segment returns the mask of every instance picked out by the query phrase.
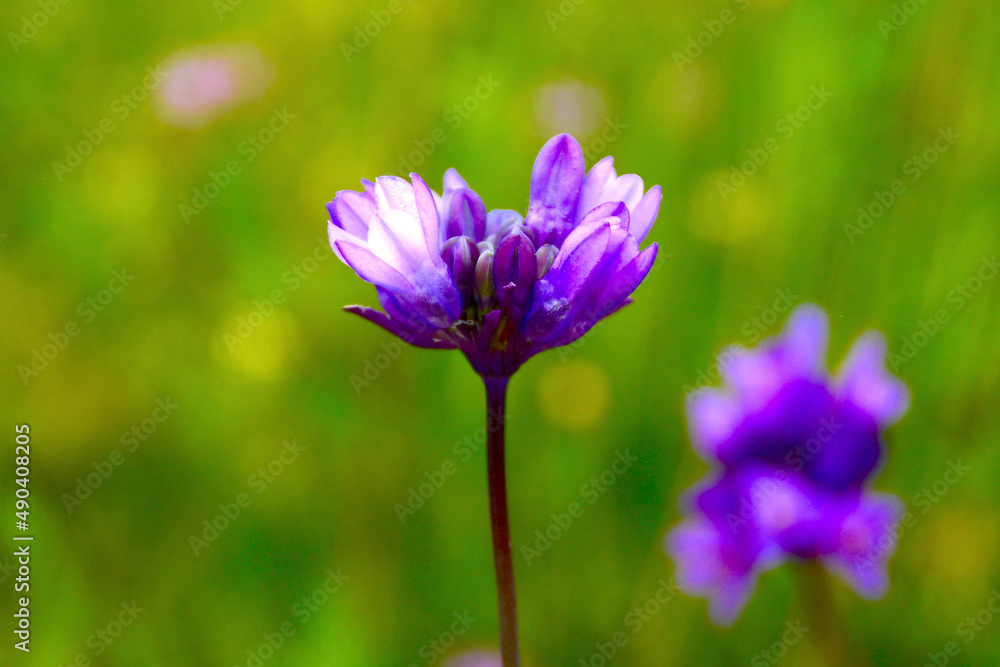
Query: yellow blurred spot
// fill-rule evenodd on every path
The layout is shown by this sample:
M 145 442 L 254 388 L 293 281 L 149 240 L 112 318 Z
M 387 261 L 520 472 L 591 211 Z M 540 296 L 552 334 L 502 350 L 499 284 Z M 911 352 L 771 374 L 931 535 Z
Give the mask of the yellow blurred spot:
M 701 59 L 678 64 L 672 59 L 668 59 L 649 87 L 650 98 L 646 105 L 661 119 L 665 126 L 685 137 L 695 136 L 712 127 L 719 111 L 722 83 L 715 71 Z
M 948 589 L 958 585 L 967 585 L 971 582 L 985 582 L 989 577 L 1000 553 L 1000 538 L 995 529 L 999 517 L 965 508 L 934 516 L 934 520 L 928 522 L 926 532 L 920 534 L 924 544 L 918 550 L 926 559 L 925 566 L 943 589 Z
M 292 315 L 278 305 L 268 315 L 268 307 L 274 304 L 262 302 L 264 307 L 252 304 L 242 310 L 230 315 L 223 323 L 220 344 L 216 347 L 217 353 L 247 375 L 260 380 L 277 380 L 282 378 L 295 358 L 299 336 L 298 326 Z
M 713 171 L 705 175 L 693 190 L 692 214 L 689 218 L 693 233 L 708 241 L 726 243 L 737 243 L 757 236 L 766 230 L 772 217 L 771 202 L 765 191 L 754 180 L 757 174 L 746 176 L 739 166 L 734 169 Z
M 323 0 L 301 0 L 290 7 L 293 11 L 297 11 L 303 19 L 298 25 L 305 29 L 310 30 L 313 34 L 327 38 L 332 34 L 343 35 L 343 41 L 353 46 L 353 41 L 356 37 L 351 26 L 351 20 L 357 21 L 359 16 L 354 10 L 355 6 L 350 3 L 334 2 L 327 2 Z M 385 10 L 385 3 L 374 11 Z M 338 56 L 342 58 L 341 51 L 338 41 Z M 363 26 L 366 21 L 362 20 L 358 24 Z M 365 19 L 372 20 L 369 14 Z
M 159 218 L 152 215 L 157 199 L 157 192 L 162 180 L 158 163 L 154 161 L 148 152 L 135 149 L 115 150 L 108 146 L 99 146 L 81 168 L 80 196 L 85 203 L 88 212 L 117 234 L 124 234 L 131 238 L 146 238 L 160 227 Z
M 587 360 L 572 360 L 562 364 L 553 364 L 546 370 L 538 381 L 537 390 L 538 402 L 543 416 L 554 425 L 568 430 L 583 431 L 592 428 L 603 419 L 607 411 L 609 394 L 609 381 L 601 367 Z
M 39 386 L 25 402 L 29 413 L 46 417 L 46 437 L 51 438 L 50 448 L 60 453 L 53 458 L 59 460 L 61 465 L 89 456 L 97 459 L 107 456 L 108 451 L 118 445 L 118 434 L 109 439 L 108 423 L 118 423 L 135 408 L 131 401 L 122 400 L 120 395 L 121 387 L 114 387 L 109 378 L 82 364 L 74 364 L 71 358 L 56 358 L 51 366 L 32 382 L 40 382 Z M 64 352 L 68 357 L 72 352 Z

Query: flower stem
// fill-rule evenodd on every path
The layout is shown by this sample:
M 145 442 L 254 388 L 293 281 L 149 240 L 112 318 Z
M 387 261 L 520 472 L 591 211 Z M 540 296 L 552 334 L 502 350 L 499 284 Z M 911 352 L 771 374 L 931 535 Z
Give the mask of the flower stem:
M 865 667 L 871 663 L 851 640 L 835 605 L 829 574 L 818 561 L 811 560 L 799 564 L 800 590 L 807 627 L 811 629 L 812 642 L 817 652 L 830 667 Z
M 500 642 L 503 667 L 519 667 L 517 639 L 517 626 L 515 581 L 511 551 L 506 488 L 505 460 L 505 407 L 508 378 L 484 378 L 487 403 L 487 442 L 488 476 L 492 538 L 498 594 Z

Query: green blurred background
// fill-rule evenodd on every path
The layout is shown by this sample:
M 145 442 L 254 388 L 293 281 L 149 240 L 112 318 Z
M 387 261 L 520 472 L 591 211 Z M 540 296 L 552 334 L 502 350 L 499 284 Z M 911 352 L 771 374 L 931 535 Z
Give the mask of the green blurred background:
M 801 614 L 793 567 L 769 572 L 734 628 L 713 628 L 704 601 L 676 594 L 635 633 L 625 617 L 674 575 L 661 538 L 678 521 L 677 496 L 706 471 L 686 441 L 683 392 L 710 377 L 718 350 L 780 329 L 768 312 L 780 289 L 826 307 L 832 319 L 831 364 L 839 363 L 853 338 L 871 326 L 886 332 L 893 353 L 917 350 L 897 368 L 914 396 L 909 414 L 889 434 L 891 456 L 875 487 L 902 496 L 915 516 L 890 564 L 891 589 L 881 602 L 864 602 L 837 582 L 837 610 L 874 665 L 920 665 L 952 640 L 962 649 L 952 664 L 1000 665 L 1000 620 L 967 637 L 957 626 L 984 608 L 1000 580 L 1000 350 L 1000 280 L 975 283 L 982 262 L 1000 254 L 1000 7 L 986 0 L 830 3 L 792 0 L 680 3 L 537 0 L 487 4 L 403 0 L 366 47 L 344 50 L 390 3 L 210 1 L 148 4 L 67 0 L 24 42 L 14 39 L 41 5 L 15 0 L 0 7 L 5 43 L 0 52 L 0 260 L 2 392 L 4 535 L 13 532 L 13 424 L 27 422 L 32 428 L 33 636 L 31 659 L 12 650 L 11 617 L 4 611 L 3 664 L 66 665 L 82 655 L 96 665 L 254 665 L 252 653 L 287 621 L 295 632 L 262 664 L 403 667 L 440 663 L 429 644 L 466 611 L 476 620 L 447 653 L 496 646 L 496 618 L 483 453 L 460 444 L 482 433 L 482 386 L 461 355 L 397 347 L 389 335 L 339 309 L 347 303 L 376 304 L 375 292 L 335 259 L 326 244 L 324 204 L 337 192 L 410 163 L 438 190 L 444 170 L 455 165 L 492 208 L 526 208 L 530 167 L 539 148 L 556 130 L 573 130 L 593 161 L 611 153 L 619 170 L 663 186 L 663 208 L 650 237 L 662 246 L 656 268 L 629 306 L 572 348 L 537 357 L 512 379 L 508 472 L 525 666 L 602 664 L 590 658 L 620 630 L 630 638 L 612 662 L 627 665 L 754 664 Z M 195 130 L 163 123 L 148 99 L 122 118 L 111 109 L 154 67 L 182 48 L 251 42 L 274 63 L 275 81 L 262 96 Z M 529 566 L 522 552 L 625 449 L 639 459 Z M 115 128 L 68 174 L 52 165 L 109 117 Z M 191 546 L 205 527 L 242 493 L 251 503 L 210 544 Z M 780 148 L 725 198 L 718 185 L 773 139 Z M 295 116 L 251 162 L 240 146 L 267 126 L 276 110 Z M 196 216 L 181 211 L 232 160 L 241 169 Z M 444 466 L 454 472 L 411 517 L 395 508 Z M 859 236 L 857 218 L 899 179 L 907 189 Z M 80 329 L 35 376 L 20 372 L 72 322 Z M 338 571 L 350 578 L 303 622 L 301 603 Z M 109 644 L 98 638 L 132 600 L 143 612 Z M 911 161 L 950 128 L 959 138 L 916 173 Z M 65 499 L 113 457 L 119 462 L 81 504 Z M 779 659 L 784 666 L 815 664 L 808 636 Z M 802 110 L 816 86 L 833 95 L 808 114 Z M 13 605 L 12 576 L 0 571 L 3 610 Z M 133 277 L 119 294 L 105 293 L 117 269 Z M 949 316 L 932 337 L 918 334 L 940 309 Z M 957 460 L 970 469 L 954 485 L 940 481 Z M 285 440 L 302 449 L 276 466 Z M 157 399 L 178 406 L 158 424 Z

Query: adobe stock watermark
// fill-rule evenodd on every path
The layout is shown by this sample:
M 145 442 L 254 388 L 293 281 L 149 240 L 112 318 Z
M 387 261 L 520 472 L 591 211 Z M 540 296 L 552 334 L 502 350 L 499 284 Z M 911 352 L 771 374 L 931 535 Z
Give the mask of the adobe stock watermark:
M 794 623 L 786 621 L 785 626 L 786 628 L 780 640 L 774 642 L 767 648 L 760 651 L 751 658 L 750 663 L 752 667 L 766 667 L 770 665 L 776 665 L 786 654 L 791 646 L 795 646 L 810 629 L 799 620 Z
M 689 36 L 687 40 L 687 46 L 683 54 L 677 50 L 673 54 L 673 59 L 680 73 L 684 73 L 686 67 L 692 66 L 694 61 L 705 53 L 725 31 L 726 27 L 734 24 L 741 15 L 726 7 L 719 13 L 718 17 L 704 20 L 703 24 L 705 28 L 694 36 Z M 740 13 L 744 12 L 750 7 L 750 0 L 731 0 L 737 7 Z
M 779 498 L 778 509 L 779 514 L 785 511 L 780 500 L 781 493 L 788 490 L 786 484 L 790 476 L 786 470 L 778 469 L 772 477 L 765 477 L 752 484 L 747 496 L 741 498 L 738 514 L 729 511 L 725 517 L 730 530 L 735 534 L 759 514 L 763 515 L 765 523 L 769 523 L 772 499 Z M 820 419 L 820 425 L 815 434 L 804 442 L 788 452 L 785 457 L 785 463 L 796 472 L 800 472 L 844 426 L 833 417 L 825 417 Z
M 951 308 L 942 307 L 937 309 L 931 319 L 918 322 L 918 329 L 908 336 L 903 336 L 901 345 L 898 351 L 889 351 L 888 364 L 895 373 L 902 366 L 907 364 L 943 330 L 951 321 L 952 315 L 961 312 L 984 288 L 1000 271 L 1000 262 L 995 254 L 990 257 L 983 257 L 977 271 L 965 281 L 955 286 L 946 296 L 946 302 Z
M 393 509 L 401 524 L 414 515 L 443 487 L 446 482 L 457 474 L 459 467 L 452 457 L 443 460 L 441 464 L 433 470 L 424 472 L 422 481 L 417 485 L 408 488 L 408 495 L 404 502 L 394 504 Z M 490 433 L 489 428 L 481 427 L 453 444 L 451 450 L 461 464 L 466 463 L 485 447 Z M 490 417 L 487 423 L 501 425 L 506 417 L 502 414 L 497 414 L 488 408 Z
M 276 654 L 297 631 L 307 623 L 338 593 L 342 590 L 345 584 L 351 577 L 343 573 L 340 567 L 335 572 L 331 569 L 326 571 L 326 577 L 322 584 L 294 604 L 291 609 L 291 615 L 295 618 L 283 622 L 272 632 L 266 632 L 261 635 L 263 640 L 259 645 L 246 649 L 246 659 L 233 667 L 261 667 Z
M 598 305 L 583 321 L 576 325 L 587 330 L 584 334 L 566 345 L 560 347 L 555 350 L 561 361 L 564 364 L 569 356 L 579 351 L 586 343 L 594 332 L 603 326 L 610 315 L 614 313 L 619 303 L 613 302 L 606 302 Z M 651 273 L 657 268 L 657 263 L 654 263 Z
M 664 609 L 667 604 L 675 598 L 680 589 L 673 578 L 668 581 L 661 579 L 657 582 L 658 588 L 648 599 L 625 614 L 622 622 L 623 628 L 612 634 L 608 641 L 594 643 L 596 651 L 586 658 L 582 658 L 577 662 L 578 667 L 606 667 L 630 641 L 633 637 L 647 627 L 658 614 Z
M 380 346 L 383 352 L 377 354 L 373 357 L 365 360 L 361 374 L 352 374 L 349 379 L 357 395 L 361 394 L 362 389 L 371 386 L 402 352 L 402 345 L 399 341 L 394 339 L 387 343 L 381 343 Z
M 198 215 L 233 182 L 234 178 L 242 173 L 243 167 L 253 162 L 289 125 L 289 121 L 295 119 L 297 114 L 289 113 L 286 106 L 281 109 L 274 108 L 266 124 L 255 133 L 247 136 L 237 147 L 237 151 L 243 160 L 231 159 L 217 171 L 210 170 L 206 181 L 203 186 L 194 188 L 191 200 L 180 202 L 178 210 L 184 222 L 189 224 L 192 218 Z
M 68 663 L 67 667 L 88 667 L 92 664 L 91 656 L 96 658 L 101 656 L 116 642 L 120 640 L 126 628 L 130 627 L 145 609 L 137 606 L 135 600 L 129 602 L 121 602 L 120 609 L 110 622 L 87 637 L 85 644 L 90 651 L 78 653 L 73 660 Z
M 449 625 L 447 629 L 443 630 L 424 644 L 418 650 L 418 655 L 425 665 L 432 665 L 438 662 L 444 655 L 472 626 L 478 619 L 472 616 L 469 610 L 462 612 L 453 612 L 453 620 Z M 411 662 L 408 667 L 419 667 L 418 662 Z
M 91 462 L 93 470 L 84 477 L 77 477 L 74 493 L 64 493 L 61 498 L 68 514 L 72 514 L 77 509 L 106 481 L 111 477 L 115 470 L 124 464 L 127 454 L 132 454 L 168 420 L 179 407 L 169 396 L 164 399 L 157 398 L 153 409 L 149 416 L 122 433 L 120 440 L 124 450 L 113 449 L 104 460 Z
M 963 639 L 966 645 L 971 644 L 979 634 L 985 630 L 1000 613 L 1000 590 L 994 587 L 990 590 L 990 595 L 983 607 L 973 614 L 968 616 L 956 626 L 956 634 Z M 955 641 L 948 641 L 941 651 L 927 653 L 928 660 L 923 667 L 946 667 L 952 663 L 952 659 L 958 657 L 961 653 L 961 646 Z
M 584 157 L 586 163 L 592 164 L 604 157 L 609 146 L 622 136 L 624 131 L 630 126 L 622 122 L 618 115 L 613 119 L 608 117 L 601 129 L 581 145 Z
M 888 41 L 889 37 L 892 33 L 897 32 L 926 4 L 927 0 L 903 0 L 903 2 L 894 4 L 888 20 L 882 18 L 878 21 L 877 26 L 884 39 Z
M 858 216 L 856 224 L 847 223 L 842 227 L 851 245 L 855 242 L 855 238 L 862 235 L 869 229 L 898 201 L 900 197 L 908 192 L 907 182 L 902 179 L 895 179 L 886 191 L 874 191 L 872 200 L 866 207 L 858 207 Z M 942 128 L 938 130 L 938 136 L 933 143 L 918 155 L 914 155 L 903 164 L 902 171 L 910 183 L 916 183 L 944 153 L 948 151 L 960 136 L 954 133 L 950 126 L 946 130 Z
M 25 45 L 32 39 L 61 11 L 62 7 L 68 4 L 69 0 L 38 0 L 37 5 L 41 10 L 22 17 L 20 29 L 17 33 L 13 32 L 8 32 L 8 39 L 15 54 L 19 54 L 21 46 Z
M 549 550 L 586 512 L 587 506 L 592 506 L 626 474 L 631 471 L 639 459 L 631 454 L 627 449 L 616 451 L 616 458 L 608 468 L 586 482 L 580 487 L 579 494 L 586 504 L 575 501 L 569 504 L 564 513 L 551 514 L 552 522 L 543 530 L 536 530 L 533 545 L 522 545 L 521 552 L 528 566 Z
M 44 343 L 40 348 L 32 348 L 31 358 L 28 364 L 19 364 L 17 369 L 20 377 L 25 386 L 47 368 L 70 343 L 72 339 L 79 336 L 84 326 L 94 321 L 98 315 L 104 311 L 135 277 L 123 269 L 112 271 L 112 276 L 105 287 L 92 296 L 85 299 L 78 304 L 76 311 L 83 322 L 72 319 L 67 321 L 60 330 L 48 334 L 49 342 Z
M 369 11 L 372 19 L 354 28 L 352 41 L 341 41 L 340 47 L 347 63 L 351 62 L 354 57 L 361 54 L 382 32 L 406 8 L 401 0 L 389 0 L 384 9 Z M 413 4 L 414 0 L 409 0 L 408 4 Z
M 167 76 L 161 69 L 161 65 L 146 68 L 147 75 L 135 87 L 115 99 L 110 106 L 110 113 L 100 120 L 94 128 L 82 130 L 83 139 L 75 144 L 65 146 L 65 161 L 52 161 L 52 168 L 58 182 L 62 182 L 64 178 L 82 164 L 85 158 L 90 155 L 119 127 L 119 123 L 124 122 L 148 97 L 151 92 L 156 89 Z
M 740 332 L 750 346 L 757 343 L 765 333 L 800 301 L 801 297 L 791 292 L 791 288 L 775 289 L 776 297 L 769 306 L 756 315 L 748 319 L 740 328 Z M 721 381 L 723 371 L 737 358 L 745 354 L 747 350 L 739 345 L 727 345 L 706 369 L 700 370 L 693 385 L 683 385 L 682 391 L 688 401 L 700 393 Z
M 824 85 L 811 87 L 811 93 L 804 103 L 777 121 L 774 128 L 777 135 L 766 139 L 760 147 L 747 150 L 748 159 L 737 165 L 732 165 L 729 179 L 717 181 L 717 188 L 723 201 L 728 201 L 729 197 L 746 184 L 749 178 L 753 177 L 781 147 L 781 142 L 789 140 L 822 108 L 833 95 Z
M 257 299 L 253 300 L 253 308 L 243 315 L 237 317 L 234 332 L 227 331 L 223 333 L 223 339 L 229 352 L 233 352 L 248 339 L 274 314 L 279 306 L 285 303 L 286 295 L 282 289 L 275 289 L 266 297 L 262 300 Z
M 243 2 L 243 0 L 213 0 L 212 5 L 221 23 L 225 19 L 226 15 L 235 11 Z
M 461 101 L 455 103 L 444 112 L 442 119 L 445 125 L 452 131 L 457 131 L 502 84 L 491 75 L 480 76 L 473 91 Z M 446 142 L 449 137 L 448 131 L 441 125 L 433 129 L 427 137 L 414 140 L 415 149 L 406 154 L 399 154 L 396 175 L 405 178 L 423 164 L 435 153 L 438 146 Z
M 853 559 L 853 567 L 862 574 L 881 563 L 886 555 L 892 553 L 907 530 L 914 528 L 917 524 L 917 515 L 908 508 L 901 520 L 878 536 L 867 551 Z M 910 505 L 920 509 L 920 515 L 925 515 L 947 495 L 953 487 L 957 485 L 971 469 L 959 459 L 949 460 L 945 471 L 941 477 L 919 491 L 911 498 Z
M 607 301 L 597 304 L 578 325 L 586 329 L 585 333 L 574 341 L 554 349 L 562 363 L 565 363 L 568 357 L 582 349 L 595 331 L 604 326 L 608 317 L 616 312 L 620 305 L 618 301 Z M 666 259 L 672 258 L 672 254 L 664 252 L 662 247 L 648 273 L 647 279 L 662 269 Z
M 233 502 L 218 504 L 220 512 L 213 517 L 202 521 L 200 537 L 193 534 L 189 536 L 188 543 L 196 557 L 217 540 L 222 533 L 236 521 L 253 502 L 254 498 L 247 492 L 241 492 L 235 496 Z M 304 451 L 306 447 L 297 443 L 297 438 L 290 441 L 284 441 L 278 455 L 265 466 L 260 468 L 248 477 L 246 485 L 258 495 L 263 494 Z
M 10 577 L 12 573 L 16 572 L 16 569 L 10 560 L 9 556 L 4 558 L 3 563 L 0 563 L 0 584 L 4 583 Z
M 586 0 L 562 0 L 554 9 L 546 9 L 544 13 L 545 17 L 553 31 L 557 30 L 559 24 L 566 22 L 567 19 L 574 14 L 578 7 L 583 4 Z
M 256 332 L 276 311 L 277 307 L 285 303 L 288 294 L 297 291 L 318 269 L 321 263 L 326 262 L 332 254 L 328 239 L 319 236 L 311 253 L 302 260 L 289 267 L 281 276 L 282 284 L 288 285 L 287 293 L 284 288 L 275 288 L 263 300 L 254 300 L 252 310 L 236 318 L 236 326 L 232 333 L 228 330 L 223 333 L 223 339 L 230 354 Z
M 595 130 L 580 143 L 585 163 L 593 165 L 601 159 L 607 156 L 606 152 L 611 145 L 621 137 L 629 125 L 623 122 L 617 114 L 614 118 L 608 116 L 599 130 Z M 595 327 L 621 304 L 617 303 L 602 304 L 592 310 L 594 317 L 587 321 L 589 327 Z M 662 262 L 656 261 L 649 273 L 660 270 Z M 666 259 L 673 255 L 661 251 L 656 259 Z M 565 361 L 566 345 L 559 348 L 562 361 Z M 582 344 L 580 338 L 569 345 Z M 530 204 L 529 198 L 525 199 L 525 207 Z

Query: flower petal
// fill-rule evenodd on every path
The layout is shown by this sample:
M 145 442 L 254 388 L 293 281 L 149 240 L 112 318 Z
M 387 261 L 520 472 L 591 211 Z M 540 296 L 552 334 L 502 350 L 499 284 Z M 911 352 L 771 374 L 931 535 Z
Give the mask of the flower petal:
M 689 435 L 696 451 L 707 461 L 712 461 L 718 456 L 719 446 L 733 434 L 743 417 L 741 406 L 735 398 L 718 389 L 709 387 L 701 387 L 689 393 L 685 399 Z
M 467 183 L 455 168 L 449 168 L 445 173 L 443 178 L 444 194 L 449 194 L 453 191 L 463 189 L 470 189 Z
M 634 174 L 626 174 L 610 181 L 605 187 L 600 197 L 605 201 L 623 201 L 630 210 L 639 203 L 643 196 L 644 190 L 644 184 L 642 178 Z
M 327 223 L 328 236 L 331 247 L 335 254 L 342 262 L 347 263 L 336 246 L 336 243 L 341 241 L 365 247 L 368 244 L 364 241 L 360 241 L 354 236 L 335 225 L 332 220 Z
M 362 241 L 366 240 L 370 222 L 377 214 L 375 204 L 368 195 L 349 190 L 345 190 L 337 193 L 334 200 L 327 205 L 333 224 L 344 231 Z
M 392 210 L 403 211 L 415 220 L 418 215 L 412 184 L 403 178 L 392 176 L 380 176 L 375 181 L 373 198 L 380 214 L 385 214 L 386 211 Z
M 904 503 L 895 495 L 868 492 L 862 496 L 856 509 L 845 517 L 839 535 L 840 551 L 824 560 L 827 567 L 842 576 L 855 590 L 858 594 L 867 599 L 878 599 L 884 596 L 888 588 L 888 577 L 887 562 L 895 550 L 898 534 L 896 529 L 906 512 Z
M 379 298 L 385 312 L 394 320 L 405 324 L 410 330 L 423 334 L 450 327 L 461 315 L 462 302 L 461 297 L 446 268 L 438 270 L 428 266 L 411 282 L 414 286 L 412 293 L 379 290 Z
M 901 380 L 890 374 L 886 367 L 887 345 L 884 336 L 876 331 L 869 331 L 858 338 L 839 370 L 835 380 L 838 396 L 855 404 L 873 417 L 882 428 L 887 428 L 899 420 L 909 407 L 909 393 L 907 387 Z
M 715 625 L 728 626 L 734 622 L 749 600 L 757 584 L 758 572 L 753 568 L 741 571 L 730 566 L 724 554 L 723 537 L 717 527 L 702 517 L 686 521 L 673 529 L 665 538 L 664 547 L 676 564 L 676 580 L 681 589 L 691 595 L 708 597 L 709 603 L 709 613 Z
M 613 164 L 613 157 L 607 156 L 593 165 L 581 184 L 579 201 L 577 208 L 577 218 L 578 222 L 594 208 L 611 200 L 601 196 L 607 185 L 617 177 Z
M 478 243 L 485 239 L 487 211 L 484 203 L 477 193 L 468 189 L 455 190 L 450 199 L 448 212 L 445 224 L 445 240 L 458 236 L 466 236 Z
M 439 239 L 440 218 L 433 192 L 420 176 L 414 173 L 411 176 L 415 205 L 425 241 L 428 255 L 432 258 L 440 252 L 441 245 Z
M 502 307 L 506 307 L 509 302 L 521 309 L 525 308 L 537 278 L 537 261 L 534 248 L 528 236 L 517 229 L 501 241 L 496 250 L 493 260 L 493 281 L 498 299 Z
M 751 410 L 761 409 L 786 382 L 799 378 L 815 380 L 825 379 L 826 371 L 825 359 L 829 334 L 828 321 L 824 310 L 812 304 L 804 304 L 795 309 L 789 317 L 783 330 L 778 336 L 765 340 L 756 351 L 739 348 L 742 353 L 734 356 L 724 364 L 719 364 L 721 373 L 736 389 Z
M 549 274 L 550 279 L 558 285 L 557 292 L 569 298 L 573 298 L 592 272 L 605 257 L 612 234 L 612 224 L 606 221 L 596 221 L 587 234 L 572 244 L 567 243 L 560 251 Z
M 599 264 L 590 271 L 589 275 L 567 300 L 568 306 L 561 314 L 565 324 L 558 329 L 558 337 L 547 339 L 547 344 L 553 346 L 567 345 L 583 336 L 599 322 L 613 314 L 631 301 L 628 297 L 647 274 L 657 250 L 652 245 L 642 257 L 631 247 L 625 249 L 621 246 L 635 245 L 635 241 L 621 228 L 612 228 L 607 248 Z M 626 263 L 621 260 L 625 256 L 630 256 L 633 260 Z M 561 283 L 558 289 L 565 289 Z
M 368 236 L 368 247 L 372 253 L 408 277 L 412 277 L 426 263 L 436 264 L 428 252 L 427 243 L 419 220 L 403 211 L 394 209 L 384 211 L 372 221 Z
M 624 267 L 620 269 L 604 287 L 599 300 L 603 304 L 617 304 L 625 298 L 631 295 L 639 285 L 644 281 L 652 267 L 658 251 L 658 245 L 654 243 L 630 260 Z
M 569 135 L 563 134 L 552 138 L 542 149 L 537 158 L 532 172 L 530 200 L 527 223 L 534 231 L 538 245 L 549 243 L 559 245 L 575 224 L 575 214 L 584 174 L 584 158 L 582 150 L 576 140 Z
M 808 378 L 826 377 L 826 359 L 829 336 L 829 322 L 825 311 L 815 304 L 807 303 L 797 307 L 791 314 L 782 333 L 782 355 L 788 369 Z
M 524 218 L 517 211 L 501 209 L 493 209 L 487 215 L 485 235 L 488 238 L 498 235 L 501 229 L 507 229 L 524 226 Z
M 624 229 L 629 230 L 630 224 L 630 215 L 627 207 L 624 202 L 618 201 L 609 201 L 596 206 L 580 219 L 580 221 L 574 231 L 580 227 L 597 220 L 603 220 L 616 217 L 619 221 L 618 225 Z
M 644 195 L 640 201 L 631 211 L 631 219 L 630 232 L 640 244 L 645 239 L 658 215 L 662 198 L 662 193 L 659 185 L 655 185 Z
M 531 301 L 532 305 L 524 320 L 525 337 L 535 343 L 550 346 L 565 344 L 564 339 L 579 337 L 565 331 L 576 321 L 573 316 L 578 306 L 574 301 L 580 289 L 591 276 L 591 274 L 604 258 L 611 234 L 610 224 L 598 222 L 593 228 L 585 229 L 586 235 L 575 243 L 567 254 L 565 245 L 552 267 L 544 279 L 537 281 Z
M 390 291 L 402 293 L 412 293 L 414 288 L 407 278 L 394 268 L 386 263 L 367 249 L 352 243 L 337 241 L 334 246 L 345 263 L 353 269 L 363 280 L 376 285 L 384 287 Z
M 559 270 L 576 252 L 578 246 L 589 239 L 603 227 L 612 228 L 627 228 L 628 221 L 617 217 L 608 217 L 589 219 L 584 223 L 573 229 L 562 244 L 557 255 L 552 267 L 553 270 Z
M 423 336 L 409 331 L 380 311 L 369 307 L 355 305 L 343 307 L 345 311 L 356 314 L 377 325 L 406 342 L 417 347 L 432 349 L 454 349 L 455 345 L 447 341 L 437 340 L 429 336 Z

